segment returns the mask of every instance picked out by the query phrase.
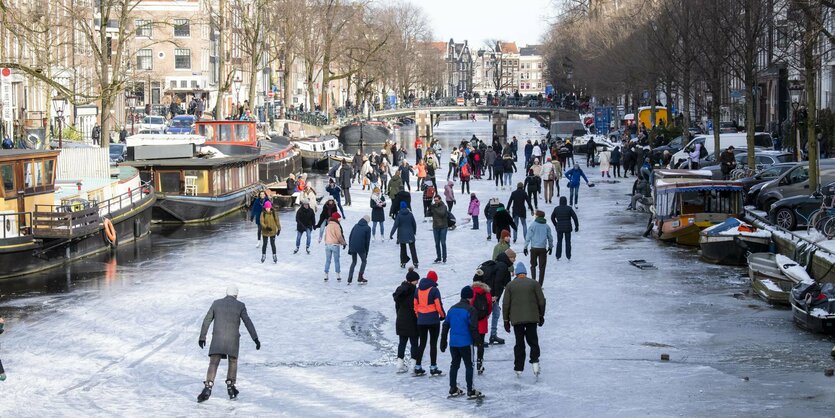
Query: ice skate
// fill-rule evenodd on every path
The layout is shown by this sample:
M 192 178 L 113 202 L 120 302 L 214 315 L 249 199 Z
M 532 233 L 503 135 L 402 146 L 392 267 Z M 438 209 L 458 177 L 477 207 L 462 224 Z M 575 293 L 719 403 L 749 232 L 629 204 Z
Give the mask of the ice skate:
M 329 276 L 328 278 L 327 272 L 324 278 L 324 280 L 326 283 L 329 279 Z
M 489 340 L 489 344 L 494 344 L 501 345 L 505 344 L 505 340 L 495 335 L 492 335 Z
M 337 275 L 337 281 L 340 282 L 341 282 L 341 276 L 339 275 Z
M 397 362 L 397 373 L 400 374 L 406 373 L 408 370 L 408 366 L 405 361 L 404 359 L 398 359 Z
M 230 400 L 235 400 L 237 397 L 239 393 L 235 386 L 233 382 L 226 380 L 227 385 L 227 389 L 228 395 Z
M 277 255 L 275 254 L 273 254 L 273 259 L 274 263 L 277 263 Z
M 477 371 L 478 375 L 482 375 L 484 372 L 483 361 L 484 360 L 481 359 L 477 360 Z
M 474 389 L 467 391 L 467 397 L 469 400 L 480 399 L 484 397 L 484 395 L 479 391 L 475 389 Z
M 465 393 L 461 388 L 455 387 L 454 388 L 450 388 L 448 397 L 451 398 L 459 397 Z
M 368 282 L 364 277 L 360 277 L 359 279 L 358 277 L 357 283 L 360 285 L 364 285 L 368 283 Z
M 517 377 L 517 378 L 521 378 L 521 377 L 523 373 L 522 371 L 517 371 L 515 372 Z
M 262 254 L 261 261 L 261 263 L 264 263 L 266 258 L 266 254 Z
M 293 252 L 293 254 L 297 254 L 299 250 L 299 249 L 297 246 Z
M 438 376 L 442 376 L 443 374 L 443 372 L 436 366 L 431 366 L 430 369 L 430 375 L 433 377 Z
M 212 382 L 204 382 L 204 388 L 201 393 L 198 397 L 197 399 L 198 403 L 201 403 L 209 399 L 211 395 L 212 389 Z
M 413 372 L 413 376 L 423 376 L 426 372 L 420 365 L 416 365 L 414 368 Z
M 310 252 L 309 247 L 306 247 L 306 251 L 309 256 L 310 254 Z
M 406 264 L 405 266 L 405 263 L 401 263 L 401 265 L 400 263 L 401 269 L 405 268 Z
M 540 372 L 540 364 L 537 362 L 533 363 L 532 364 L 532 370 L 535 376 L 539 376 Z

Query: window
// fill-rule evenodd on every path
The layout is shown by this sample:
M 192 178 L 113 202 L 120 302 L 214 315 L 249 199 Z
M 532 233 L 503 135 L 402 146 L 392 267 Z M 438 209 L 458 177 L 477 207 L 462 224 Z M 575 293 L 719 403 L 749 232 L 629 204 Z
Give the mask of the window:
M 180 172 L 174 171 L 176 172 L 158 172 L 158 180 L 159 178 L 158 190 L 159 192 L 175 194 L 180 194 L 181 192 Z
M 175 58 L 175 69 L 191 69 L 191 53 L 190 49 L 182 49 L 178 48 L 174 50 Z
M 177 81 L 175 80 L 171 80 L 169 84 L 170 84 L 170 89 L 176 89 L 177 87 Z
M 150 20 L 135 20 L 136 37 L 143 37 L 150 38 L 152 35 L 152 24 Z
M 190 37 L 190 23 L 188 19 L 174 19 L 174 37 Z
M 2 176 L 3 186 L 6 196 L 12 196 L 16 194 L 14 178 L 14 169 L 12 164 L 5 164 L 0 167 L 0 176 Z
M 153 70 L 152 57 L 152 49 L 141 49 L 137 52 L 136 61 L 136 68 L 139 70 Z
M 196 194 L 209 194 L 209 187 L 208 170 L 186 170 L 184 174 L 187 176 L 192 176 L 196 178 L 195 185 L 196 183 Z

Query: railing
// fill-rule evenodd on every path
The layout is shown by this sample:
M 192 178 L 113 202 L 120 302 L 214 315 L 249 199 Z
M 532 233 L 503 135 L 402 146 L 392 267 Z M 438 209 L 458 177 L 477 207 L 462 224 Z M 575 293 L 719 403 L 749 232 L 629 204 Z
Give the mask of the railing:
M 32 214 L 28 212 L 15 212 L 13 213 L 4 213 L 0 214 L 0 221 L 2 224 L 2 233 L 0 233 L 0 239 L 14 238 L 24 236 L 32 235 Z
M 137 203 L 154 192 L 149 182 L 143 182 L 138 189 L 131 189 L 127 192 L 107 200 L 97 203 L 99 211 L 99 215 L 103 217 L 108 215 L 116 211 L 129 207 L 134 207 L 136 202 Z

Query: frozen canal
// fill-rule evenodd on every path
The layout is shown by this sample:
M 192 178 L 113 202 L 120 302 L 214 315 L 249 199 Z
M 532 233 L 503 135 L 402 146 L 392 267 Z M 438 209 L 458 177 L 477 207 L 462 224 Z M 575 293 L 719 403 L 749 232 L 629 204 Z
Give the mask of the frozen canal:
M 822 373 L 834 364 L 828 353 L 834 341 L 796 329 L 787 310 L 777 310 L 750 296 L 745 270 L 700 263 L 695 252 L 640 238 L 647 216 L 624 211 L 630 181 L 580 189 L 580 232 L 573 236 L 574 256 L 572 262 L 549 260 L 544 292 L 548 300 L 545 326 L 540 329 L 543 374 L 537 383 L 529 370 L 518 380 L 512 369 L 512 336 L 500 331 L 508 344 L 486 349 L 484 376 L 476 376 L 476 386 L 488 396 L 481 402 L 446 399 L 448 379 L 395 374 L 395 313 L 391 295 L 405 275 L 397 260 L 399 248 L 393 241 L 373 242 L 365 287 L 323 280 L 323 244 L 312 244 L 312 254 L 292 255 L 295 225 L 293 212 L 282 212 L 279 264 L 261 263 L 253 225 L 234 215 L 213 225 L 159 230 L 148 240 L 119 250 L 116 260 L 89 260 L 62 271 L 1 284 L 0 314 L 6 318 L 7 332 L 0 337 L 0 354 L 9 378 L 0 384 L 0 416 L 136 416 L 151 413 L 162 416 L 566 416 L 835 416 L 835 381 Z M 221 365 L 214 395 L 207 403 L 196 404 L 208 363 L 207 352 L 196 345 L 201 322 L 212 300 L 223 297 L 227 284 L 237 284 L 263 344 L 259 352 L 243 331 L 238 379 L 240 399 L 229 402 L 222 387 L 226 362 Z M 485 230 L 471 231 L 468 224 L 449 233 L 450 263 L 435 266 L 431 223 L 417 224 L 422 277 L 434 268 L 446 308 L 457 302 L 461 287 L 470 283 L 476 265 L 490 257 L 495 240 L 487 243 Z M 435 134 L 454 144 L 473 134 L 489 139 L 488 122 L 443 122 Z M 367 193 L 353 187 L 354 206 L 346 208 L 345 234 L 362 215 L 370 212 Z M 470 184 L 484 205 L 494 195 L 506 202 L 509 191 L 499 192 L 484 179 Z M 532 120 L 513 120 L 508 130 L 521 138 L 545 133 Z M 626 262 L 641 257 L 659 266 L 657 271 L 640 271 Z M 459 221 L 465 218 L 467 196 L 461 196 L 454 210 Z M 439 366 L 448 370 L 449 353 L 439 353 Z M 521 240 L 513 247 L 529 268 Z M 351 259 L 343 252 L 343 279 Z M 671 362 L 658 361 L 662 352 L 670 355 Z

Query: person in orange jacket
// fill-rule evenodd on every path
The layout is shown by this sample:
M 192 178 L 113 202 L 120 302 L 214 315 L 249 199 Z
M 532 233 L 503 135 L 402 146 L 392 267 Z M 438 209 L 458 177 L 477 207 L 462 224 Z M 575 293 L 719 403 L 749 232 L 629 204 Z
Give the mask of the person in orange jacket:
M 416 376 L 424 375 L 425 371 L 422 367 L 422 360 L 426 347 L 428 337 L 430 346 L 430 374 L 434 376 L 443 374 L 437 366 L 437 358 L 438 340 L 440 333 L 440 325 L 446 316 L 441 299 L 441 294 L 437 286 L 438 277 L 436 272 L 429 270 L 425 279 L 421 279 L 415 292 L 414 303 L 414 310 L 417 317 L 417 322 L 419 341 L 419 346 L 416 354 L 414 372 Z

